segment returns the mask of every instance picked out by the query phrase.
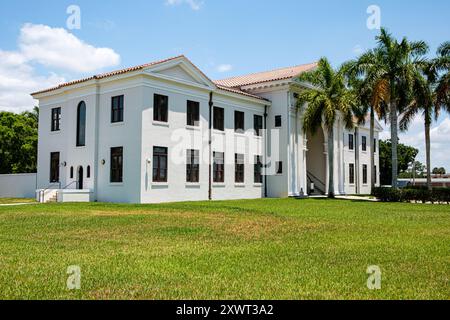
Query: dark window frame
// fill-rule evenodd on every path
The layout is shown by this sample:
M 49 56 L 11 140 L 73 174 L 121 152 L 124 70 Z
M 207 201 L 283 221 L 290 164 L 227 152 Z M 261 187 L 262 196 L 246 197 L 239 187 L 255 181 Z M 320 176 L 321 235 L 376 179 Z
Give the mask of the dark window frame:
M 187 103 L 187 125 L 189 126 L 193 126 L 197 127 L 200 126 L 200 103 L 195 101 L 188 100 Z
M 235 183 L 245 183 L 245 156 L 246 155 L 242 154 L 235 153 Z
M 200 165 L 200 151 L 198 150 L 192 149 L 188 149 L 186 153 L 186 182 L 191 183 L 199 183 Z
M 70 179 L 73 179 L 74 175 L 74 168 L 72 165 L 70 168 Z
M 275 118 L 275 128 L 281 128 L 282 126 L 282 116 L 280 115 L 276 115 Z
M 374 151 L 372 152 L 377 153 L 377 140 L 378 139 L 374 138 Z
M 238 133 L 244 133 L 245 131 L 245 112 L 235 110 L 234 115 L 234 120 L 235 132 Z
M 89 165 L 88 164 L 86 174 L 86 178 L 90 178 L 91 176 L 91 166 Z
M 154 94 L 153 115 L 153 120 L 159 122 L 167 123 L 168 122 L 169 102 L 169 97 L 165 95 L 158 94 Z
M 258 155 L 255 156 L 254 169 L 254 183 L 259 183 L 260 185 L 263 181 L 262 174 L 262 156 Z
M 83 100 L 78 104 L 77 111 L 77 119 L 76 146 L 78 147 L 82 147 L 86 146 L 86 113 L 87 111 L 86 104 Z
M 51 111 L 51 131 L 53 132 L 57 132 L 61 130 L 61 107 L 56 107 L 58 108 L 52 108 Z
M 225 179 L 225 153 L 221 152 L 214 152 L 213 155 L 213 182 L 216 183 L 224 183 Z
M 277 161 L 276 164 L 276 175 L 282 175 L 283 173 L 283 162 L 281 161 Z
M 123 183 L 123 147 L 112 147 L 110 150 L 110 182 L 113 183 Z
M 263 122 L 263 116 L 259 115 L 254 115 L 254 129 L 255 135 L 260 137 L 262 136 Z
M 118 95 L 120 96 L 115 96 L 111 97 L 111 123 L 119 123 L 124 121 L 124 95 Z
M 354 134 L 350 133 L 349 135 L 348 133 L 348 146 L 349 150 L 354 150 Z
M 367 137 L 365 136 L 360 137 L 363 139 L 361 139 L 362 141 L 362 151 L 365 151 L 363 152 L 367 151 Z
M 366 185 L 368 184 L 368 166 L 365 164 L 364 163 L 362 168 L 363 174 L 363 184 Z
M 168 181 L 168 147 L 154 146 L 153 149 L 153 170 L 152 174 L 153 178 L 153 182 L 163 183 L 167 183 Z
M 59 183 L 60 181 L 60 152 L 51 152 L 50 155 L 50 183 Z
M 349 184 L 355 184 L 355 165 L 352 163 L 350 163 L 349 166 Z
M 225 114 L 225 109 L 220 107 L 214 107 L 213 112 L 213 129 L 215 130 L 222 131 L 226 131 L 224 130 Z

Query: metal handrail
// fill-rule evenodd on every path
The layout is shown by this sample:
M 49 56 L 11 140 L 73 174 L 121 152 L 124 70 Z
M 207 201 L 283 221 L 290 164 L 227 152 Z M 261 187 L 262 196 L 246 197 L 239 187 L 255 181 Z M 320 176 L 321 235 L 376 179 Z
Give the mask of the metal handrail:
M 53 183 L 49 185 L 45 188 L 46 189 L 40 190 L 39 195 L 39 202 L 44 202 L 45 194 L 46 191 L 51 190 L 53 189 L 51 188 L 49 188 L 55 184 L 56 183 Z M 58 182 L 59 184 L 60 186 L 60 182 Z
M 319 186 L 316 188 L 323 193 L 327 193 L 325 192 L 326 186 L 327 185 L 323 182 L 313 174 L 312 173 L 308 171 L 307 174 L 308 179 L 312 182 L 316 184 L 317 181 L 318 183 Z M 316 181 L 314 181 L 315 179 Z
M 75 183 L 78 183 L 78 181 L 72 181 L 71 183 L 67 185 L 63 188 L 60 188 L 60 190 L 65 190 L 66 189 Z

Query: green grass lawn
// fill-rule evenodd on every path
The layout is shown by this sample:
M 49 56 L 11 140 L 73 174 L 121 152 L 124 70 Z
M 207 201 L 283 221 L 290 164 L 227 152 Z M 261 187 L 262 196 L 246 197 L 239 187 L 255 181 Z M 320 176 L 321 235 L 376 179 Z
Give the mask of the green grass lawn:
M 155 205 L 72 204 L 55 204 L 13 207 L 0 207 L 0 299 L 450 299 L 450 205 L 394 204 L 322 200 L 264 199 L 262 200 L 186 203 Z M 66 288 L 67 268 L 71 265 L 79 265 L 82 271 L 81 290 L 70 291 Z M 378 265 L 382 271 L 382 289 L 373 291 L 368 289 L 366 269 L 371 265 Z
M 31 198 L 0 198 L 0 204 L 10 204 L 27 203 L 31 203 L 36 202 L 36 200 Z

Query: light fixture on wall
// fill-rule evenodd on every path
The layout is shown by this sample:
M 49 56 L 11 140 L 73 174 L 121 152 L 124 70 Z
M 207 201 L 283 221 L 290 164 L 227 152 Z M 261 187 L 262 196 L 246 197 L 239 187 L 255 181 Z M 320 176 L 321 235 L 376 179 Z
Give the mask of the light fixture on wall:
M 147 160 L 148 165 L 149 164 L 151 164 L 151 159 L 149 157 Z
M 103 158 L 101 161 L 102 166 L 103 164 L 104 166 L 106 162 Z
M 67 166 L 67 162 L 65 160 L 62 164 L 63 167 L 66 167 Z

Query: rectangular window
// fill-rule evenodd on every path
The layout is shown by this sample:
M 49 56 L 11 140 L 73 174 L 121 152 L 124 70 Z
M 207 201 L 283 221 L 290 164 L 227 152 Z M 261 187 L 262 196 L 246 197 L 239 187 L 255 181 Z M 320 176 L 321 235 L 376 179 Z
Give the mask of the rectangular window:
M 190 126 L 199 126 L 200 124 L 200 106 L 199 102 L 189 101 L 187 101 L 187 125 Z
M 190 183 L 198 183 L 199 181 L 199 166 L 200 168 L 199 161 L 200 159 L 199 154 L 199 150 L 187 150 L 186 174 L 186 181 Z
M 59 169 L 60 157 L 60 153 L 58 152 L 52 152 L 50 155 L 50 183 L 58 183 L 59 181 Z
M 254 115 L 254 130 L 256 135 L 258 136 L 262 136 L 263 122 L 263 117 L 259 115 Z
M 283 163 L 282 161 L 278 161 L 277 163 L 276 161 L 276 174 L 279 175 L 283 174 Z
M 244 183 L 245 177 L 245 167 L 244 154 L 235 154 L 235 182 L 238 183 Z
M 124 96 L 123 95 L 119 96 L 112 97 L 111 110 L 111 122 L 114 123 L 123 122 L 124 118 Z
M 213 112 L 213 129 L 221 131 L 224 131 L 224 109 L 219 107 L 214 107 Z
M 224 175 L 225 171 L 224 164 L 224 153 L 222 152 L 214 152 L 213 155 L 213 182 L 218 183 L 223 183 L 224 181 Z
M 349 138 L 348 143 L 349 150 L 354 150 L 354 136 L 353 134 L 349 134 L 348 137 Z
M 254 183 L 262 183 L 262 161 L 261 156 L 255 156 L 254 169 Z
M 60 131 L 61 115 L 61 108 L 59 107 L 60 108 L 55 108 L 51 110 L 51 132 Z
M 168 122 L 168 103 L 169 99 L 168 96 L 161 95 L 155 94 L 154 97 L 154 109 L 153 107 L 154 115 L 154 121 L 163 122 Z
M 374 153 L 378 152 L 377 151 L 377 139 L 374 139 Z
M 236 111 L 235 112 L 235 132 L 240 133 L 244 133 L 245 129 L 245 119 L 244 121 L 245 116 L 244 112 Z
M 366 136 L 362 136 L 362 151 L 367 151 L 367 140 Z
M 363 184 L 367 184 L 368 182 L 368 166 L 364 164 L 363 167 Z
M 282 125 L 282 117 L 281 115 L 277 115 L 276 117 L 275 115 L 275 126 L 276 128 L 280 128 Z
M 355 169 L 354 164 L 349 164 L 349 182 L 350 184 L 354 184 L 355 182 Z
M 153 182 L 167 182 L 168 180 L 168 148 L 164 147 L 154 147 L 153 150 Z
M 123 147 L 113 147 L 115 148 L 111 148 L 110 171 L 110 182 L 113 183 L 122 183 L 123 181 Z
M 374 169 L 374 180 L 375 184 L 376 184 L 378 180 L 377 171 L 377 167 L 375 164 Z

